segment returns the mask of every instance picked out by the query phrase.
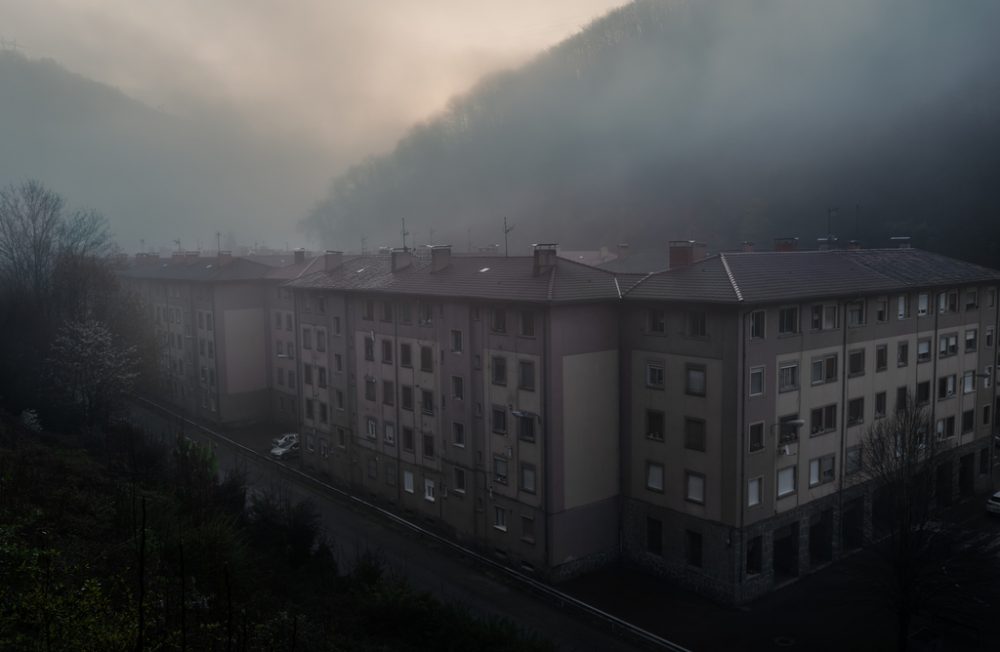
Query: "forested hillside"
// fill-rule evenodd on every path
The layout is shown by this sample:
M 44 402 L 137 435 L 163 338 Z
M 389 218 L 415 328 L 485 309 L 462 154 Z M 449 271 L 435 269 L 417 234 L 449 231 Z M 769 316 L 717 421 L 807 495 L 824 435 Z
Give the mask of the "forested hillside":
M 673 238 L 700 238 L 714 247 L 795 234 L 807 242 L 826 233 L 829 215 L 835 235 L 876 243 L 891 235 L 913 235 L 915 244 L 987 263 L 1000 264 L 1000 194 L 995 180 L 1000 161 L 999 50 L 994 44 L 1000 4 L 988 0 L 942 3 L 931 0 L 854 0 L 804 4 L 795 0 L 639 0 L 604 17 L 523 68 L 486 79 L 437 118 L 414 128 L 391 154 L 362 163 L 341 176 L 304 225 L 331 247 L 356 248 L 362 236 L 371 244 L 398 244 L 401 216 L 417 241 L 451 242 L 460 248 L 501 241 L 503 216 L 516 224 L 510 250 L 521 253 L 529 242 L 558 241 L 571 248 L 627 241 L 653 247 Z

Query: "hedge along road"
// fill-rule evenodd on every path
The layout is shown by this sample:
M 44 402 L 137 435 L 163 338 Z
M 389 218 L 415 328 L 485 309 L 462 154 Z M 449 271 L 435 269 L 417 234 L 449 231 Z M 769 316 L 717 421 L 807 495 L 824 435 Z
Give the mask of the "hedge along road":
M 668 649 L 680 651 L 684 648 L 611 617 L 594 613 L 593 608 L 521 574 L 494 565 L 492 561 L 471 554 L 457 554 L 454 544 L 438 540 L 402 519 L 309 476 L 291 466 L 276 461 L 142 398 L 132 400 L 129 420 L 169 446 L 178 433 L 213 449 L 218 462 L 220 475 L 234 470 L 244 474 L 248 491 L 271 492 L 292 501 L 311 500 L 321 517 L 324 533 L 341 564 L 348 565 L 364 551 L 372 551 L 382 558 L 389 570 L 406 578 L 412 587 L 428 592 L 444 602 L 460 604 L 479 617 L 508 619 L 526 630 L 552 641 L 559 650 L 606 650 L 611 652 L 644 649 Z M 629 643 L 611 632 L 627 632 Z M 568 613 L 567 604 L 575 613 Z

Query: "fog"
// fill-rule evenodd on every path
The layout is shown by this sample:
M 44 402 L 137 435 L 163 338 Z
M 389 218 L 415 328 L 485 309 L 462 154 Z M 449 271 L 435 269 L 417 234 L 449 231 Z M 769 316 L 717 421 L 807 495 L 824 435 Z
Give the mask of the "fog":
M 673 238 L 699 238 L 716 247 L 780 236 L 798 236 L 807 242 L 829 230 L 843 239 L 858 237 L 874 245 L 893 235 L 912 235 L 916 243 L 988 263 L 998 255 L 998 198 L 993 179 L 998 161 L 998 58 L 992 26 L 998 24 L 1000 4 L 984 0 L 948 5 L 928 0 L 855 0 L 833 3 L 646 0 L 619 9 L 516 72 L 490 76 L 438 117 L 413 128 L 390 156 L 374 158 L 339 177 L 306 226 L 330 246 L 355 249 L 363 236 L 369 244 L 400 244 L 400 217 L 418 243 L 434 240 L 464 247 L 503 241 L 503 216 L 515 224 L 510 247 L 519 253 L 532 241 L 558 241 L 573 248 L 630 241 L 654 248 Z

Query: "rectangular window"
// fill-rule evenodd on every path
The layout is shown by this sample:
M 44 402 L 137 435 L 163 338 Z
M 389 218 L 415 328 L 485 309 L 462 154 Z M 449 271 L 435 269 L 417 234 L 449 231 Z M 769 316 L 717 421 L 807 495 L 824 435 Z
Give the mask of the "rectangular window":
M 383 439 L 385 444 L 390 445 L 395 445 L 395 424 L 386 421 L 383 425 Z
M 530 391 L 535 391 L 535 367 L 533 361 L 519 361 L 519 382 L 518 387 L 523 390 Z
M 862 463 L 862 455 L 860 446 L 854 446 L 846 449 L 845 468 L 845 475 L 852 475 L 861 471 Z
M 810 427 L 810 431 L 811 435 L 822 434 L 836 430 L 836 404 L 834 404 L 811 410 Z
M 974 432 L 975 422 L 975 410 L 967 410 L 962 412 L 962 434 L 968 434 Z
M 302 348 L 307 350 L 312 348 L 312 329 L 305 327 L 302 330 Z
M 433 372 L 433 351 L 431 347 L 427 346 L 421 346 L 421 371 L 428 372 Z
M 939 337 L 939 357 L 945 357 L 957 354 L 958 348 L 958 338 L 957 334 L 953 333 L 951 334 L 944 334 Z
M 928 293 L 919 293 L 918 296 L 918 300 L 917 313 L 918 317 L 927 315 L 929 308 L 929 297 Z
M 465 469 L 458 467 L 454 467 L 453 472 L 453 486 L 452 490 L 457 493 L 464 494 L 466 491 L 466 480 Z
M 990 349 L 993 345 L 994 331 L 994 327 L 990 327 L 985 330 L 985 346 Z
M 939 313 L 953 313 L 958 311 L 958 290 L 952 290 L 950 291 L 942 292 L 938 294 L 938 309 Z
M 848 405 L 848 413 L 847 418 L 849 426 L 860 424 L 864 422 L 864 397 L 860 397 L 849 400 Z
M 521 310 L 521 337 L 535 337 L 535 314 L 529 310 Z
M 460 422 L 453 422 L 452 431 L 452 443 L 457 447 L 465 447 L 465 437 L 464 424 Z
M 374 361 L 375 358 L 374 353 L 374 338 L 365 335 L 364 340 L 364 359 L 367 361 Z
M 318 352 L 326 352 L 326 329 L 316 329 L 316 348 Z
M 931 351 L 930 338 L 919 339 L 917 343 L 917 359 L 918 363 L 930 361 L 931 357 L 930 349 Z
M 702 567 L 702 534 L 688 530 L 685 533 L 685 556 L 688 564 L 695 567 Z
M 649 332 L 662 334 L 665 333 L 665 314 L 663 310 L 659 309 L 649 309 L 647 316 L 648 326 Z
M 370 300 L 366 300 L 363 305 L 362 318 L 363 319 L 371 322 L 374 318 L 374 302 Z
M 897 296 L 897 316 L 899 320 L 910 318 L 910 296 L 906 294 Z
M 343 372 L 343 359 L 341 354 L 334 354 L 335 371 L 339 372 Z
M 763 310 L 756 310 L 750 313 L 750 335 L 751 339 L 763 339 L 766 334 L 766 312 Z
M 458 376 L 452 376 L 452 396 L 456 399 L 460 400 L 464 399 L 464 382 L 462 377 Z
M 702 365 L 687 364 L 686 367 L 686 394 L 696 396 L 706 396 L 706 367 Z
M 947 438 L 955 435 L 955 419 L 954 415 L 938 420 L 936 424 L 936 433 L 939 438 Z
M 382 315 L 381 319 L 383 322 L 387 322 L 391 323 L 393 320 L 393 307 L 392 303 L 388 301 L 384 301 L 382 304 Z
M 931 394 L 931 381 L 922 381 L 917 383 L 915 399 L 918 406 L 925 406 L 930 402 Z
M 339 316 L 333 316 L 333 331 L 335 335 L 341 335 L 341 321 Z
M 400 396 L 401 400 L 400 402 L 402 409 L 412 411 L 414 403 L 413 396 L 413 387 L 408 385 L 400 385 Z
M 705 502 L 705 478 L 704 474 L 687 471 L 685 477 L 686 486 L 685 497 L 686 501 L 702 504 Z
M 813 487 L 834 481 L 834 468 L 835 456 L 830 455 L 810 460 L 809 467 L 809 481 L 810 487 Z
M 507 412 L 505 407 L 494 405 L 491 411 L 491 424 L 492 432 L 499 434 L 507 434 L 507 427 L 506 420 Z
M 395 399 L 395 386 L 393 381 L 389 380 L 383 380 L 382 384 L 383 400 L 383 404 L 389 406 L 394 405 Z
M 794 363 L 782 363 L 779 367 L 779 391 L 782 392 L 797 390 L 799 386 L 799 366 L 797 362 Z
M 388 339 L 384 339 L 381 341 L 382 347 L 382 362 L 386 364 L 391 364 L 393 361 L 393 354 L 394 346 L 392 340 Z
M 317 383 L 319 388 L 327 388 L 328 384 L 327 371 L 326 367 L 318 366 L 316 367 L 317 373 Z
M 887 370 L 888 350 L 887 345 L 876 345 L 876 372 L 881 372 Z
M 796 466 L 790 466 L 777 470 L 777 497 L 781 498 L 795 493 L 796 489 Z
M 749 452 L 753 452 L 761 450 L 764 448 L 764 422 L 757 422 L 749 425 L 748 430 L 748 444 Z
M 421 409 L 423 414 L 429 415 L 433 415 L 434 411 L 434 394 L 431 390 L 421 389 Z
M 662 555 L 663 551 L 662 528 L 662 521 L 651 517 L 647 517 L 646 524 L 647 551 L 656 555 Z
M 977 336 L 978 332 L 977 329 L 970 329 L 965 331 L 965 353 L 974 352 L 977 350 Z
M 888 317 L 888 299 L 885 297 L 880 297 L 874 301 L 876 322 L 879 323 L 883 323 L 887 321 Z
M 651 462 L 647 462 L 646 467 L 646 489 L 663 493 L 664 483 L 664 468 L 662 464 Z
M 795 334 L 799 332 L 799 308 L 796 306 L 779 309 L 779 335 L 784 335 Z
M 857 349 L 849 352 L 848 355 L 848 370 L 849 376 L 860 376 L 865 374 L 865 349 Z
M 962 382 L 963 386 L 963 393 L 966 394 L 972 393 L 975 389 L 975 372 L 971 371 L 963 372 Z
M 284 386 L 284 370 L 276 367 L 275 372 L 275 379 L 278 386 Z
M 522 415 L 517 417 L 518 425 L 518 435 L 521 440 L 531 442 L 535 441 L 535 421 L 533 416 L 527 415 Z
M 982 415 L 982 425 L 986 426 L 991 425 L 991 414 L 990 405 L 985 405 L 987 406 L 983 406 Z
M 403 451 L 414 452 L 414 432 L 412 427 L 403 426 L 401 430 L 402 442 Z
M 507 459 L 501 456 L 494 456 L 493 463 L 494 478 L 495 482 L 506 485 L 508 482 L 508 463 Z
M 493 332 L 500 333 L 506 333 L 506 310 L 499 308 L 494 308 L 492 312 L 491 329 Z
M 408 343 L 400 343 L 400 366 L 406 368 L 412 368 L 412 346 Z
M 866 305 L 864 300 L 859 300 L 848 303 L 847 307 L 848 317 L 848 327 L 857 327 L 865 325 L 866 321 Z
M 295 389 L 296 385 L 296 378 L 293 370 L 288 370 L 288 387 L 291 389 Z
M 764 393 L 765 375 L 765 369 L 762 365 L 758 367 L 753 367 L 750 369 L 749 382 L 749 396 L 757 396 Z
M 500 531 L 507 531 L 506 509 L 500 507 L 495 507 L 494 512 L 494 528 Z
M 939 378 L 938 395 L 939 400 L 953 397 L 956 393 L 956 377 L 953 373 Z
M 305 399 L 304 406 L 305 404 L 305 413 L 306 419 L 314 420 L 314 401 L 311 399 Z
M 403 475 L 403 488 L 405 492 L 412 494 L 414 493 L 414 479 L 413 472 L 408 470 L 404 470 Z
M 495 385 L 505 386 L 507 383 L 506 362 L 506 358 L 502 356 L 491 356 L 491 375 L 492 383 Z
M 646 361 L 646 385 L 651 388 L 664 389 L 664 365 L 663 361 L 657 360 Z
M 897 344 L 897 367 L 904 367 L 908 365 L 908 341 L 899 341 Z
M 459 353 L 463 352 L 463 335 L 462 331 L 458 330 L 451 330 L 451 346 L 452 352 Z
M 885 391 L 875 393 L 875 403 L 874 414 L 875 418 L 882 418 L 886 416 L 887 402 L 887 395 Z
M 813 385 L 837 381 L 837 354 L 831 354 L 825 356 L 813 359 L 811 365 L 811 381 Z
M 659 441 L 663 441 L 665 432 L 665 416 L 663 412 L 658 410 L 654 410 L 646 409 L 646 433 L 647 438 Z
M 753 507 L 759 505 L 762 499 L 762 480 L 761 476 L 756 478 L 753 478 L 748 481 L 747 498 L 747 507 Z
M 303 364 L 303 381 L 305 385 L 312 385 L 313 383 L 312 365 L 308 364 Z
M 706 449 L 706 423 L 703 419 L 689 418 L 686 417 L 684 429 L 685 437 L 685 448 L 691 450 L 704 452 Z
M 965 310 L 967 311 L 976 310 L 978 307 L 978 291 L 975 289 L 970 289 L 965 292 Z
M 376 382 L 374 378 L 365 378 L 365 390 L 364 392 L 365 400 L 370 401 L 376 401 Z
M 344 399 L 344 394 L 342 390 L 336 388 L 335 393 L 335 405 L 338 410 L 345 410 Z
M 707 324 L 706 313 L 703 311 L 689 311 L 687 314 L 687 334 L 692 337 L 707 337 Z
M 536 491 L 536 473 L 534 465 L 525 463 L 522 463 L 520 469 L 520 489 L 525 492 L 534 494 Z
M 377 420 L 373 417 L 366 417 L 366 436 L 370 439 L 376 439 L 377 435 Z
M 424 458 L 433 459 L 435 456 L 435 443 L 433 434 L 425 432 L 422 435 L 422 455 Z

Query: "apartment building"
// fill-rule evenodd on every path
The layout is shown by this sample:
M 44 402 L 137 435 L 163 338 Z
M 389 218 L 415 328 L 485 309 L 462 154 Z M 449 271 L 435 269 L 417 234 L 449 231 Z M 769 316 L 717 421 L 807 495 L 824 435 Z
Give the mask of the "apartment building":
M 913 395 L 926 408 L 939 443 L 948 450 L 937 473 L 937 499 L 943 503 L 990 487 L 991 435 L 998 405 L 995 382 L 998 272 L 916 249 L 743 252 L 704 257 L 699 244 L 671 243 L 671 269 L 635 279 L 623 291 L 622 324 L 623 478 L 623 538 L 626 555 L 655 572 L 671 576 L 706 594 L 730 601 L 744 601 L 829 562 L 861 542 L 871 526 L 873 500 L 859 481 L 861 439 L 867 427 Z

